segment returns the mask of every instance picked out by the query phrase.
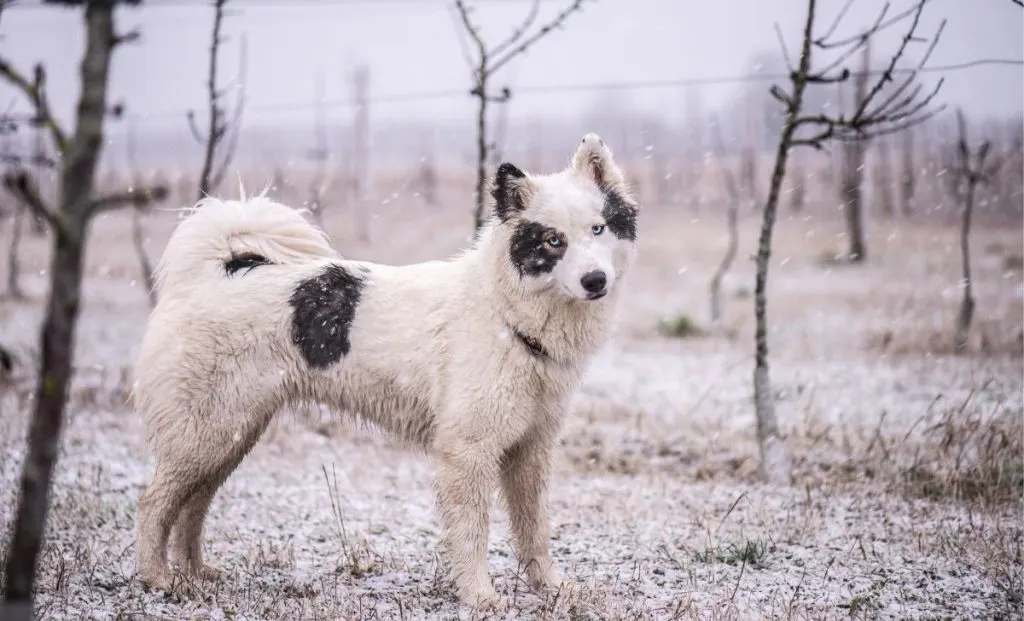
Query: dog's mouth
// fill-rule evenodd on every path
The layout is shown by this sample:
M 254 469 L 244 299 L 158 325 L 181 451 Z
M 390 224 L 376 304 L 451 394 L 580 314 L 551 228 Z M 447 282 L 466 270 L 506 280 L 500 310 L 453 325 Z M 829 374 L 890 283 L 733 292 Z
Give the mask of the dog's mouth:
M 595 293 L 588 293 L 586 297 L 586 301 L 595 301 L 601 299 L 607 295 L 607 291 L 603 291 Z

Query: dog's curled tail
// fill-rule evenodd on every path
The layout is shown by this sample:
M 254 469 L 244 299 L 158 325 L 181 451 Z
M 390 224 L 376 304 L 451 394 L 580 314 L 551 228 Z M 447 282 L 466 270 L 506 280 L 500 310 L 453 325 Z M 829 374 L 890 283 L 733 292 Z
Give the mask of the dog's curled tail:
M 256 267 L 263 264 L 298 264 L 321 259 L 338 258 L 338 254 L 329 244 L 325 233 L 305 220 L 299 211 L 260 195 L 236 201 L 208 197 L 201 200 L 191 209 L 191 213 L 174 230 L 155 271 L 155 285 L 157 293 L 225 277 L 236 271 Z

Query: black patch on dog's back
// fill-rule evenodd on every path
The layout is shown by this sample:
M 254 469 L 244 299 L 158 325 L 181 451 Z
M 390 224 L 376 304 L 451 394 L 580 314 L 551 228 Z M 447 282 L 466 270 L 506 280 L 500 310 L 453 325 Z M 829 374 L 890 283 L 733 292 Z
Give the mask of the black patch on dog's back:
M 256 253 L 242 253 L 237 255 L 233 255 L 231 259 L 225 263 L 225 269 L 228 275 L 232 275 L 242 270 L 248 271 L 259 266 L 271 264 L 271 261 L 265 257 Z
M 608 230 L 619 239 L 635 242 L 637 234 L 637 208 L 631 204 L 615 191 L 608 191 L 606 196 L 602 214 Z
M 292 341 L 299 349 L 307 363 L 312 367 L 322 369 L 337 362 L 350 351 L 349 333 L 365 283 L 363 273 L 359 273 L 338 265 L 330 265 L 319 274 L 298 284 L 290 297 L 289 302 L 293 310 L 292 323 Z
M 550 273 L 565 253 L 568 245 L 567 237 L 556 229 L 535 221 L 521 220 L 516 224 L 510 240 L 509 254 L 511 262 L 521 275 L 537 277 L 542 274 Z M 559 246 L 551 246 L 547 240 L 552 237 L 556 237 L 561 241 Z

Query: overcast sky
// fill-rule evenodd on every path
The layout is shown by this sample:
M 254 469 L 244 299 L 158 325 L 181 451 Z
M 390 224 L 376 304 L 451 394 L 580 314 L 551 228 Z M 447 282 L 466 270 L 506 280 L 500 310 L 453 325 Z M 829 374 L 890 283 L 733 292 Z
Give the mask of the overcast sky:
M 449 1 L 441 0 L 237 0 L 225 24 L 226 42 L 222 70 L 225 81 L 236 75 L 240 34 L 248 39 L 247 121 L 262 124 L 309 123 L 317 73 L 323 71 L 326 99 L 341 100 L 351 96 L 346 76 L 355 62 L 365 62 L 372 68 L 371 97 L 467 90 L 468 75 Z M 584 12 L 571 16 L 564 30 L 552 34 L 496 77 L 499 86 L 556 86 L 738 76 L 749 73 L 755 54 L 779 51 L 772 23 L 778 22 L 791 50 L 796 47 L 806 4 L 805 0 L 601 0 L 587 2 Z M 140 28 L 142 41 L 116 51 L 111 84 L 112 98 L 126 101 L 132 111 L 151 116 L 140 124 L 181 123 L 184 109 L 203 106 L 212 9 L 197 0 L 148 0 L 141 9 L 119 9 L 118 28 Z M 77 93 L 77 72 L 83 43 L 81 14 L 76 10 L 17 6 L 4 12 L 0 26 L 0 53 L 27 72 L 36 60 L 46 63 L 54 106 L 65 119 L 71 113 Z M 932 0 L 921 31 L 930 35 L 944 17 L 949 21 L 929 64 L 935 66 L 992 58 L 1019 59 L 1024 55 L 1024 12 L 1009 0 Z M 982 66 L 946 74 L 943 101 L 966 107 L 971 114 L 1021 115 L 1024 92 L 1024 69 L 1019 66 Z M 470 98 L 459 94 L 427 100 L 374 105 L 375 123 L 397 118 L 471 118 Z M 593 105 L 600 92 L 518 93 L 511 114 L 570 117 Z M 488 41 L 496 41 L 530 9 L 528 0 L 479 0 L 474 16 Z M 682 87 L 619 91 L 619 100 L 678 120 L 685 99 Z M 851 33 L 872 20 L 881 4 L 880 0 L 857 0 L 840 32 Z M 740 91 L 737 84 L 703 89 L 702 96 L 712 107 Z M 841 5 L 841 0 L 819 0 L 822 31 Z M 550 19 L 568 0 L 543 0 L 540 22 Z M 895 31 L 875 44 L 879 58 L 892 51 L 896 42 Z M 0 105 L 6 106 L 16 98 L 8 87 L 0 87 Z M 907 0 L 893 0 L 893 12 L 910 5 Z M 351 114 L 340 106 L 331 115 Z

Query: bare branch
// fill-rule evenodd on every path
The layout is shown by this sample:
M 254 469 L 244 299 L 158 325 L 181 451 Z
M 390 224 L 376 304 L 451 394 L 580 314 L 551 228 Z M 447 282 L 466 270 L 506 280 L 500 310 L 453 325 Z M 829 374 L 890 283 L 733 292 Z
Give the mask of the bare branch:
M 23 93 L 33 106 L 35 111 L 33 122 L 46 127 L 50 134 L 58 153 L 63 154 L 67 148 L 67 140 L 66 133 L 52 115 L 46 93 L 46 72 L 42 64 L 37 64 L 34 69 L 33 79 L 30 80 L 20 73 L 5 59 L 0 58 L 0 76 Z
M 224 122 L 220 128 L 221 132 L 218 136 L 218 141 L 222 141 L 226 132 L 231 131 L 226 143 L 219 149 L 221 157 L 212 174 L 211 187 L 218 187 L 227 173 L 228 168 L 236 153 L 241 131 L 241 118 L 244 110 L 246 98 L 245 86 L 247 81 L 247 37 L 243 34 L 241 38 L 238 77 L 238 91 L 235 108 L 230 119 Z
M 144 208 L 155 202 L 161 202 L 167 199 L 169 192 L 168 188 L 162 184 L 150 187 L 135 188 L 94 199 L 89 205 L 88 209 L 91 214 L 95 214 L 127 207 L 132 207 L 138 209 Z
M 788 72 L 792 73 L 795 69 L 791 61 L 787 46 L 780 28 L 778 22 L 774 22 L 773 25 L 783 56 Z
M 945 22 L 941 23 L 916 69 L 901 72 L 896 68 L 911 42 L 921 42 L 916 34 L 924 7 L 931 0 L 917 0 L 912 8 L 888 19 L 885 8 L 871 27 L 856 36 L 835 42 L 829 41 L 826 37 L 815 39 L 815 46 L 824 49 L 849 46 L 839 57 L 824 69 L 802 76 L 806 84 L 821 83 L 841 83 L 852 75 L 857 78 L 860 91 L 849 116 L 843 113 L 800 116 L 796 121 L 797 126 L 809 126 L 813 128 L 811 135 L 793 139 L 792 146 L 810 146 L 821 150 L 825 141 L 836 139 L 841 141 L 864 140 L 897 132 L 922 122 L 941 111 L 944 107 L 930 108 L 944 82 L 942 78 L 926 96 L 923 87 L 916 79 L 944 30 Z M 881 72 L 872 72 L 867 64 L 854 75 L 844 68 L 838 75 L 831 73 L 857 49 L 863 50 L 866 56 L 870 39 L 880 31 L 909 18 L 910 23 L 897 49 Z M 880 102 L 875 101 L 899 72 L 907 75 Z M 873 74 L 878 76 L 868 89 L 866 80 Z
M 524 34 L 534 24 L 539 12 L 540 0 L 533 0 L 529 13 L 517 29 L 504 41 L 491 50 L 488 55 L 492 57 L 498 56 L 521 39 Z
M 222 41 L 220 34 L 224 15 L 224 7 L 227 0 L 214 0 L 214 19 L 210 45 L 207 87 L 208 103 L 208 130 L 204 144 L 205 152 L 199 183 L 198 198 L 201 199 L 211 191 L 211 175 L 215 151 L 223 133 L 222 118 L 222 113 L 218 104 L 218 98 L 216 81 L 217 77 L 217 66 L 219 48 Z
M 477 62 L 473 60 L 466 38 L 466 35 L 459 23 L 461 20 L 463 25 L 467 24 L 468 20 L 468 16 L 459 16 L 463 11 L 456 2 L 455 9 L 450 14 L 454 25 L 462 54 L 465 61 L 468 67 L 475 72 L 478 70 L 477 66 Z
M 44 220 L 56 229 L 59 225 L 59 220 L 57 215 L 51 208 L 47 206 L 34 182 L 26 171 L 21 168 L 7 172 L 4 176 L 3 181 L 4 188 L 8 191 L 32 211 L 34 215 Z
M 541 27 L 537 32 L 523 40 L 520 44 L 507 51 L 505 54 L 494 61 L 487 67 L 486 71 L 488 75 L 492 75 L 504 65 L 518 55 L 526 52 L 532 45 L 552 31 L 561 27 L 571 14 L 581 10 L 584 0 L 574 0 L 571 4 L 561 12 L 550 22 Z
M 187 110 L 186 115 L 190 131 L 193 137 L 200 145 L 205 144 L 205 141 L 197 124 L 195 114 L 193 110 Z
M 470 9 L 466 6 L 462 0 L 456 0 L 455 4 L 466 31 L 473 41 L 477 48 L 479 62 L 475 65 L 471 63 L 471 67 L 474 68 L 475 74 L 474 78 L 479 88 L 486 77 L 488 55 L 485 44 L 478 29 L 471 21 L 469 15 Z
M 827 40 L 831 38 L 840 24 L 853 3 L 853 0 L 847 0 L 846 4 L 842 7 L 840 11 L 836 16 L 832 24 L 823 36 L 818 39 L 815 43 Z
M 118 45 L 131 43 L 139 40 L 141 36 L 141 32 L 137 29 L 128 32 L 122 35 L 115 36 L 113 42 L 115 46 Z
M 858 44 L 900 22 L 919 11 L 919 7 L 930 0 L 918 0 L 915 5 L 887 20 L 885 18 L 891 5 L 888 3 L 884 4 L 882 10 L 871 27 L 857 34 L 840 40 L 832 41 L 820 38 L 815 41 L 815 45 L 822 49 L 833 49 L 853 44 Z
M 881 76 L 875 83 L 867 95 L 860 103 L 854 117 L 862 117 L 873 100 L 887 83 L 892 80 L 892 73 L 900 59 L 904 56 L 907 46 L 914 38 L 924 7 L 929 0 L 920 0 L 913 15 L 913 19 L 896 52 L 891 56 L 889 64 Z M 943 20 L 926 55 L 921 61 L 921 65 L 926 62 L 931 50 L 940 37 L 945 25 L 945 20 Z M 916 72 L 912 72 L 906 79 L 902 88 L 916 77 Z

